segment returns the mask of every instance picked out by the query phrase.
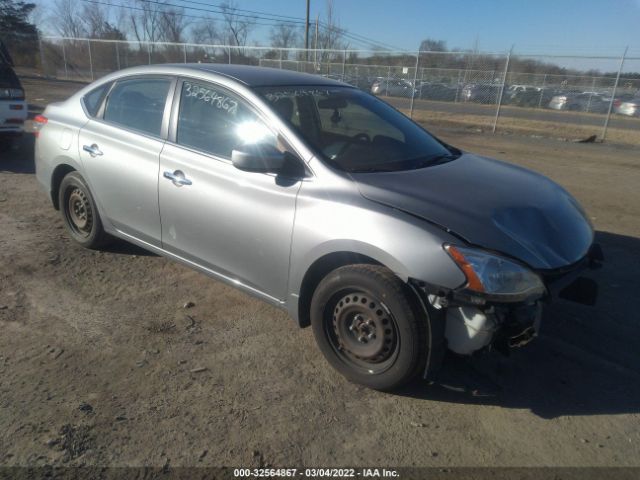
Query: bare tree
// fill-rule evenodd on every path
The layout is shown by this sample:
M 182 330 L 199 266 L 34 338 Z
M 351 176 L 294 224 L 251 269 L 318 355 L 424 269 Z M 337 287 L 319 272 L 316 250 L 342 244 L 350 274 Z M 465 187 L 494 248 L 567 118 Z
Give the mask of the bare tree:
M 218 26 L 214 19 L 206 17 L 194 25 L 192 29 L 192 35 L 194 43 L 209 44 L 214 44 L 220 42 L 220 33 L 218 29 Z
M 245 47 L 250 33 L 256 24 L 246 17 L 239 15 L 234 2 L 227 2 L 219 5 L 223 12 L 223 28 L 221 38 L 225 44 L 240 47 Z M 232 52 L 241 55 L 245 54 L 244 48 L 232 49 Z
M 51 21 L 55 29 L 60 35 L 64 37 L 79 38 L 85 35 L 84 23 L 81 16 L 81 11 L 76 0 L 56 0 L 53 4 Z
M 141 0 L 134 0 L 136 10 L 131 10 L 129 17 L 130 24 L 132 33 L 138 42 L 155 42 L 160 40 L 161 31 L 162 13 L 163 9 L 161 3 L 152 3 Z
M 344 40 L 344 31 L 340 26 L 339 21 L 335 12 L 333 0 L 327 0 L 325 18 L 323 23 L 323 27 L 318 34 L 318 41 L 315 48 L 325 50 L 338 50 L 347 49 L 348 45 Z M 320 56 L 320 60 L 323 62 L 329 60 L 330 52 L 323 51 Z
M 182 43 L 184 40 L 185 33 L 190 23 L 184 15 L 182 9 L 171 9 L 167 10 L 162 10 L 160 17 L 160 37 L 163 41 L 177 43 Z
M 197 22 L 191 29 L 191 35 L 194 42 L 200 44 L 209 44 L 207 45 L 224 43 L 221 38 L 219 27 L 215 20 L 212 18 L 207 16 L 202 20 Z M 199 61 L 209 62 L 216 61 L 216 50 L 201 46 L 196 48 L 194 52 L 195 58 Z M 228 59 L 228 50 L 225 55 Z
M 81 16 L 85 31 L 88 37 L 93 38 L 101 38 L 108 23 L 109 11 L 100 4 L 90 3 L 84 3 Z
M 447 52 L 446 41 L 440 40 L 436 40 L 429 38 L 422 40 L 419 49 L 420 51 L 443 52 Z
M 275 48 L 293 48 L 299 46 L 301 37 L 299 28 L 289 23 L 280 23 L 273 27 L 272 28 L 270 34 L 271 46 Z M 282 59 L 288 59 L 289 55 L 289 51 L 282 51 Z

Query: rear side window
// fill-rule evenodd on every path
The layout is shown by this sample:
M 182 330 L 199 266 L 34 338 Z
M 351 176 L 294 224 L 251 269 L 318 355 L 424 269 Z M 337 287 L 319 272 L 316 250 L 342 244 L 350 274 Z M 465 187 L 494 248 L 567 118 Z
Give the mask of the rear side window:
M 112 83 L 107 83 L 96 88 L 87 94 L 83 98 L 83 102 L 88 114 L 93 117 L 96 116 L 101 103 L 102 98 L 108 90 Z
M 166 78 L 137 78 L 133 79 L 118 81 L 108 96 L 104 114 L 104 120 L 119 125 L 156 136 L 160 136 L 163 114 L 171 80 Z
M 280 149 L 275 135 L 249 107 L 239 98 L 233 94 L 215 85 L 185 81 L 182 86 L 181 97 L 176 136 L 176 143 L 221 157 L 229 159 L 234 149 L 240 149 L 244 145 L 253 144 L 268 145 Z

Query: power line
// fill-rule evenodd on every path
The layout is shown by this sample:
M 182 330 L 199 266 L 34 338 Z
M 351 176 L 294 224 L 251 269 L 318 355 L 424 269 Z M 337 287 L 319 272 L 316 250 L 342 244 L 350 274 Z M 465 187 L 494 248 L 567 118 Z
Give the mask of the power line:
M 247 23 L 252 25 L 269 26 L 275 26 L 283 23 L 297 25 L 304 25 L 305 20 L 297 17 L 288 17 L 292 20 L 286 20 L 270 18 L 258 15 L 248 15 L 238 13 L 224 9 L 219 9 L 215 10 L 176 4 L 155 0 L 140 0 L 141 2 L 158 5 L 160 7 L 171 7 L 202 12 L 215 15 L 217 19 L 224 18 L 225 13 L 239 17 L 248 18 Z M 359 44 L 376 48 L 403 50 L 380 42 L 377 42 L 357 34 L 354 34 L 346 30 L 328 25 L 323 22 L 319 22 L 321 27 L 329 31 L 334 30 L 349 39 Z M 96 0 L 83 0 L 85 2 L 139 11 L 147 11 L 146 9 L 130 5 L 117 4 Z M 161 8 L 157 8 L 161 12 L 170 13 L 182 17 L 202 20 L 202 16 L 191 15 L 181 12 L 172 11 Z M 177 0 L 191 3 L 204 4 L 193 0 Z M 249 11 L 241 9 L 233 9 L 236 10 Z M 264 20 L 264 23 L 256 20 Z
M 147 11 L 146 9 L 129 5 L 116 4 L 112 3 L 104 2 L 96 0 L 82 0 L 82 1 L 95 4 L 115 7 L 122 8 L 129 10 L 143 11 Z M 160 9 L 157 9 L 161 12 L 174 14 L 174 15 L 188 18 L 192 18 L 201 20 L 203 19 L 202 15 L 199 16 L 195 15 L 191 15 L 184 13 Z M 265 23 L 253 21 L 248 23 L 254 25 L 272 26 L 277 25 L 274 23 Z M 163 5 L 171 6 L 171 4 L 165 4 Z M 158 2 L 150 2 L 153 3 L 160 3 Z M 144 1 L 149 1 L 147 0 L 141 0 Z M 216 13 L 214 12 L 208 12 L 211 13 Z
M 227 8 L 227 10 L 246 12 L 265 16 L 277 17 L 295 20 L 300 20 L 304 22 L 304 19 L 300 17 L 288 16 L 289 15 L 272 14 L 267 12 L 250 10 L 233 7 L 234 8 Z M 223 9 L 225 8 L 224 4 L 216 4 L 191 0 L 176 0 L 182 3 L 187 3 L 206 6 L 219 8 Z
M 302 21 L 286 20 L 277 20 L 255 15 L 240 14 L 230 10 L 222 9 L 216 10 L 185 6 L 156 0 L 140 0 L 141 2 L 155 4 L 164 7 L 171 7 L 180 8 L 188 10 L 199 11 L 209 13 L 228 15 L 239 17 L 265 20 L 278 23 L 305 23 Z
M 345 29 L 331 26 L 321 21 L 320 20 L 319 25 L 328 30 L 334 29 L 343 35 L 351 39 L 371 46 L 388 48 L 396 50 L 405 50 L 395 46 L 366 37 L 349 31 Z M 285 15 L 275 14 L 263 11 L 251 10 L 238 8 L 234 8 L 231 10 L 252 13 L 259 16 L 255 18 L 267 19 L 265 16 L 272 17 L 278 17 L 292 20 L 292 23 L 302 23 L 303 25 L 307 22 L 305 18 Z M 195 0 L 176 0 L 182 3 L 186 3 L 218 8 L 225 10 L 223 4 L 216 4 L 203 2 Z M 190 7 L 184 6 L 183 8 L 189 9 Z

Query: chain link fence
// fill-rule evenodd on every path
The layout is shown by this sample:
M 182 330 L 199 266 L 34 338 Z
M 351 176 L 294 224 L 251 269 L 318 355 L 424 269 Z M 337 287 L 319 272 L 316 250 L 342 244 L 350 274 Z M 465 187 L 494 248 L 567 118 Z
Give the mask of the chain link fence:
M 90 82 L 110 72 L 138 65 L 165 63 L 221 63 L 255 65 L 309 73 L 340 80 L 381 97 L 416 120 L 429 125 L 461 127 L 485 131 L 502 131 L 538 135 L 560 136 L 570 139 L 608 139 L 625 143 L 640 144 L 640 56 L 607 57 L 518 55 L 511 53 L 463 52 L 391 52 L 352 50 L 327 50 L 281 49 L 269 47 L 245 47 L 183 43 L 142 42 L 46 37 L 17 42 L 13 36 L 13 42 L 7 42 L 19 74 L 44 76 L 52 79 Z

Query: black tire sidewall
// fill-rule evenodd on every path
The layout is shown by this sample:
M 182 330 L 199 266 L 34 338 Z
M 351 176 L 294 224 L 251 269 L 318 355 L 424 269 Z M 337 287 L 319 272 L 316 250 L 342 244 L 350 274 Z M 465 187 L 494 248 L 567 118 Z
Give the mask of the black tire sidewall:
M 93 197 L 82 176 L 77 172 L 71 172 L 64 177 L 60 185 L 58 195 L 60 209 L 66 229 L 75 241 L 84 247 L 89 248 L 97 248 L 103 245 L 105 240 L 105 235 L 100 217 Z M 88 200 L 93 218 L 91 231 L 89 235 L 85 237 L 78 234 L 70 224 L 71 221 L 68 216 L 68 199 L 71 192 L 76 188 L 82 190 Z
M 421 332 L 425 319 L 416 312 L 416 306 L 407 287 L 395 276 L 395 282 L 392 274 L 382 281 L 379 275 L 367 275 L 366 269 L 343 267 L 332 272 L 323 279 L 313 295 L 310 314 L 312 327 L 317 344 L 328 362 L 339 372 L 351 381 L 379 390 L 392 390 L 409 381 L 424 363 L 427 344 L 424 336 Z M 399 350 L 393 364 L 384 372 L 377 374 L 368 374 L 344 362 L 335 351 L 327 334 L 325 325 L 332 315 L 336 293 L 350 289 L 362 291 L 378 298 L 390 310 L 395 321 L 399 344 Z

